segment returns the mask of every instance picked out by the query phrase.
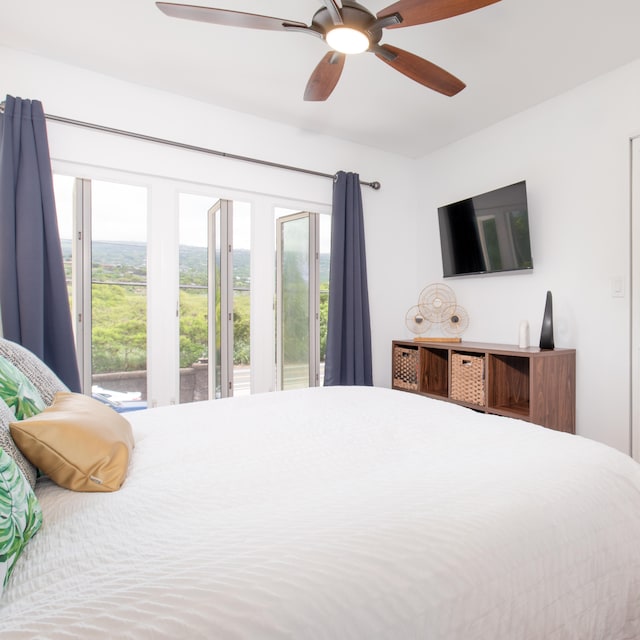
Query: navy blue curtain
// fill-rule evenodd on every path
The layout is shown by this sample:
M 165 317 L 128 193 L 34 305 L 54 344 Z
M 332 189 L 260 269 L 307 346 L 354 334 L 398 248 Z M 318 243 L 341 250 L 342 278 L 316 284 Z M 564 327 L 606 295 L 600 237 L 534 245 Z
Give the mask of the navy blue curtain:
M 80 384 L 56 213 L 45 117 L 42 105 L 39 101 L 24 100 L 7 96 L 4 109 L 4 114 L 0 115 L 0 306 L 3 336 L 26 347 L 47 364 L 72 391 L 80 391 Z
M 331 237 L 331 255 L 329 301 L 324 386 L 344 385 L 372 385 L 371 335 L 366 266 L 363 208 L 359 174 L 339 172 L 334 179 Z

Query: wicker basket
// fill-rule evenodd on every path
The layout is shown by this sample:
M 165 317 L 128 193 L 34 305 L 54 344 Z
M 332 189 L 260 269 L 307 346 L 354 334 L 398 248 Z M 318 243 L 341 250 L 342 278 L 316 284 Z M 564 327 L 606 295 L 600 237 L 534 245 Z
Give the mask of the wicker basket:
M 463 353 L 451 353 L 451 398 L 463 402 L 480 406 L 485 406 L 486 402 L 485 395 L 485 361 L 484 356 L 475 355 Z
M 416 348 L 408 348 L 394 345 L 393 350 L 393 361 L 392 365 L 393 377 L 392 386 L 401 389 L 418 391 L 419 363 L 419 350 Z

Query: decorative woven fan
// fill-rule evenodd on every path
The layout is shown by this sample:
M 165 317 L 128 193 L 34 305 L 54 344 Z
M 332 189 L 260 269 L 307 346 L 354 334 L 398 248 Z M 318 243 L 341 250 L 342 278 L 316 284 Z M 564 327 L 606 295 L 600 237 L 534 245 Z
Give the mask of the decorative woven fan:
M 425 318 L 420 309 L 419 306 L 415 305 L 408 310 L 405 319 L 405 323 L 408 329 L 413 333 L 417 335 L 420 335 L 428 331 L 432 324 Z
M 405 323 L 409 330 L 418 336 L 421 336 L 434 326 L 441 327 L 448 337 L 439 336 L 414 338 L 415 341 L 461 341 L 460 335 L 468 328 L 469 318 L 467 311 L 457 303 L 455 294 L 449 286 L 441 283 L 434 283 L 424 288 L 419 296 L 418 305 L 411 307 L 406 314 Z
M 451 315 L 441 324 L 446 332 L 451 335 L 460 335 L 465 331 L 469 324 L 469 319 L 467 311 L 462 307 L 456 304 L 451 311 Z
M 452 289 L 446 285 L 437 283 L 428 286 L 423 289 L 419 297 L 418 305 L 422 313 L 430 322 L 437 323 L 443 322 L 450 316 L 452 309 L 456 304 L 456 296 Z

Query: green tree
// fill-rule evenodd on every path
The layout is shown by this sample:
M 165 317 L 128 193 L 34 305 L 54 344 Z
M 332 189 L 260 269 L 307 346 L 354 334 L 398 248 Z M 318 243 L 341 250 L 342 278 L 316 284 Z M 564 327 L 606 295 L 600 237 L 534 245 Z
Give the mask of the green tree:
M 180 367 L 189 367 L 201 358 L 208 357 L 208 299 L 206 290 L 191 289 L 187 290 L 181 289 L 179 294 L 180 306 Z
M 146 368 L 146 288 L 107 284 L 92 284 L 92 369 L 94 373 L 117 371 L 127 371 L 142 370 Z
M 233 315 L 234 323 L 234 364 L 239 365 L 239 364 L 246 365 L 250 363 L 250 300 L 249 291 L 244 292 L 236 292 L 234 295 L 234 311 Z
M 319 329 L 320 333 L 320 361 L 325 362 L 326 352 L 327 331 L 328 319 L 328 284 L 321 288 L 320 297 L 319 317 L 320 325 Z

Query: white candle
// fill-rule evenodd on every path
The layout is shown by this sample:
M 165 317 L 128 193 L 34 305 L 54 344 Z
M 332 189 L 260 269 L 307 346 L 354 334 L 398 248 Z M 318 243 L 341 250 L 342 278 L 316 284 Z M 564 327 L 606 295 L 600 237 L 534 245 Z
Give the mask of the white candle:
M 521 320 L 519 327 L 519 348 L 527 348 L 529 345 L 529 325 L 527 320 Z

